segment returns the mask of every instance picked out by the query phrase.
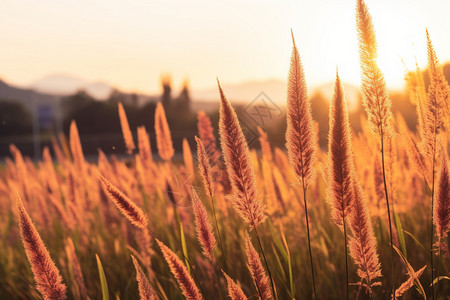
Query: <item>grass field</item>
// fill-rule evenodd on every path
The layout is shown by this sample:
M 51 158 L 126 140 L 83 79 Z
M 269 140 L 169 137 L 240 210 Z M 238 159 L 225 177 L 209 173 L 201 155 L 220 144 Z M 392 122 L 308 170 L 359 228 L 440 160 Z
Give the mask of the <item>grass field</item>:
M 219 83 L 220 111 L 219 132 L 215 133 L 207 115 L 200 111 L 198 115 L 198 138 L 183 142 L 183 160 L 175 160 L 169 125 L 162 104 L 157 105 L 154 128 L 138 127 L 134 136 L 121 103 L 118 110 L 128 156 L 120 160 L 100 152 L 96 164 L 85 161 L 76 123 L 72 121 L 69 138 L 54 139 L 53 149 L 44 148 L 42 160 L 34 163 L 11 144 L 11 156 L 0 172 L 0 299 L 7 299 L 196 299 L 391 299 L 448 299 L 450 294 L 449 271 L 450 188 L 448 162 L 450 111 L 449 89 L 427 31 L 430 85 L 426 88 L 420 70 L 408 73 L 407 82 L 413 103 L 417 106 L 418 128 L 414 131 L 409 130 L 402 116 L 391 114 L 390 101 L 382 71 L 377 66 L 375 33 L 369 12 L 363 0 L 358 0 L 356 13 L 362 76 L 361 93 L 367 114 L 362 117 L 362 132 L 353 132 L 349 123 L 344 92 L 337 73 L 334 97 L 330 101 L 328 150 L 318 147 L 316 125 L 312 117 L 300 56 L 294 41 L 288 83 L 286 149 L 272 147 L 264 130 L 259 129 L 259 149 L 249 149 L 235 112 Z M 149 132 L 156 133 L 157 145 L 150 145 Z M 197 147 L 193 154 L 189 145 Z

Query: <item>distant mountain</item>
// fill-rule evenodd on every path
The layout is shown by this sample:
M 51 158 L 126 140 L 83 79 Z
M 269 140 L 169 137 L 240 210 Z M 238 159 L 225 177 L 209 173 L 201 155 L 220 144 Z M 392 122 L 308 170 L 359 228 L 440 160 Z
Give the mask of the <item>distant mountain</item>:
M 228 99 L 235 101 L 246 102 L 254 100 L 262 91 L 273 101 L 277 103 L 284 103 L 286 99 L 286 82 L 279 79 L 268 79 L 270 80 L 250 81 L 237 84 L 229 84 L 225 83 L 221 85 Z M 197 100 L 211 100 L 218 99 L 219 96 L 217 87 L 207 89 L 194 91 L 191 92 L 192 99 Z
M 236 84 L 222 84 L 222 87 L 228 99 L 233 101 L 246 102 L 252 101 L 254 99 L 263 91 L 273 102 L 280 104 L 285 104 L 287 95 L 287 82 L 280 79 L 269 79 L 271 80 L 252 81 Z M 358 102 L 359 96 L 359 88 L 353 84 L 343 83 L 345 94 L 351 110 Z M 218 91 L 216 87 L 208 89 L 191 92 L 193 100 L 208 100 L 210 101 L 216 99 L 218 102 Z M 327 99 L 331 100 L 334 92 L 334 82 L 330 82 L 311 88 L 310 91 L 310 95 L 319 92 Z
M 29 88 L 39 92 L 49 94 L 63 96 L 71 95 L 80 90 L 83 90 L 95 98 L 102 100 L 106 99 L 110 94 L 113 89 L 112 86 L 100 81 L 96 82 L 90 82 L 81 78 L 69 75 L 55 74 L 37 80 L 28 85 Z
M 0 80 L 0 99 L 10 101 L 17 101 L 21 103 L 30 110 L 35 103 L 43 103 L 50 104 L 59 103 L 59 98 L 52 95 L 43 93 L 35 92 L 34 90 L 21 88 L 16 87 L 9 84 L 4 81 Z

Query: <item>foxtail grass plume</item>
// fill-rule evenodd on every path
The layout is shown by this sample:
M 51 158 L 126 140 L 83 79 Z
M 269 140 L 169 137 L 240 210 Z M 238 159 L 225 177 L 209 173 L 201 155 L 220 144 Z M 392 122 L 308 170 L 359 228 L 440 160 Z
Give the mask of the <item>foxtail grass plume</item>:
M 260 258 L 251 241 L 248 233 L 246 233 L 245 240 L 245 249 L 247 257 L 247 266 L 249 270 L 254 283 L 258 291 L 260 296 L 262 300 L 271 299 L 272 295 L 269 278 L 266 274 L 266 272 L 261 262 Z
M 247 298 L 243 292 L 240 286 L 233 281 L 222 269 L 222 272 L 227 282 L 227 286 L 228 294 L 231 299 L 232 300 L 247 300 Z
M 425 128 L 426 114 L 425 116 L 426 109 L 427 97 L 425 84 L 424 79 L 422 72 L 418 66 L 416 61 L 416 70 L 408 72 L 405 77 L 407 86 L 408 88 L 410 101 L 416 105 L 416 109 L 418 125 L 417 127 L 421 140 L 426 140 L 426 126 Z
M 121 102 L 119 102 L 118 105 L 118 110 L 120 122 L 124 139 L 125 144 L 127 151 L 128 154 L 131 154 L 135 148 L 135 145 L 132 134 L 130 129 L 128 120 L 123 106 Z
M 314 125 L 311 113 L 311 107 L 307 93 L 307 89 L 303 69 L 292 31 L 291 32 L 293 43 L 293 47 L 290 64 L 288 80 L 287 103 L 287 116 L 286 145 L 291 166 L 294 170 L 297 181 L 300 181 L 302 186 L 305 216 L 307 232 L 309 254 L 312 278 L 313 284 L 314 298 L 317 299 L 314 271 L 314 267 L 312 255 L 308 212 L 306 195 L 306 191 L 313 179 L 314 175 L 314 171 L 313 166 L 316 158 L 317 146 L 317 139 L 314 128 Z
M 139 126 L 137 129 L 138 142 L 139 154 L 142 160 L 143 164 L 147 167 L 152 163 L 153 159 L 151 146 L 149 136 L 144 126 Z
M 73 119 L 70 125 L 70 148 L 74 162 L 77 168 L 77 171 L 83 173 L 85 168 L 85 160 L 82 148 L 78 130 L 77 126 L 74 120 Z
M 167 121 L 165 113 L 164 108 L 161 103 L 158 103 L 156 108 L 155 115 L 155 129 L 157 144 L 158 152 L 161 158 L 166 161 L 170 161 L 174 154 L 174 151 L 172 142 L 170 129 Z
M 421 174 L 425 176 L 427 168 L 427 163 L 420 151 L 419 147 L 412 139 L 409 134 L 409 130 L 406 124 L 400 124 L 399 129 L 402 142 L 405 148 L 409 163 L 413 166 L 417 173 Z
M 172 274 L 173 274 L 179 285 L 185 298 L 188 300 L 199 300 L 203 299 L 202 295 L 188 271 L 186 267 L 176 254 L 165 245 L 160 240 L 156 239 L 156 241 L 167 263 Z
M 84 278 L 82 272 L 75 250 L 75 247 L 71 238 L 68 238 L 67 241 L 65 248 L 66 253 L 69 263 L 69 264 L 72 268 L 73 275 L 78 294 L 81 299 L 88 299 L 87 290 L 85 284 Z
M 37 289 L 42 295 L 45 300 L 59 300 L 66 299 L 66 287 L 62 282 L 62 278 L 59 271 L 53 261 L 40 236 L 35 227 L 22 202 L 19 195 L 17 193 L 17 205 L 19 212 L 19 223 L 22 242 L 36 282 Z
M 191 149 L 189 144 L 186 138 L 184 138 L 183 141 L 182 145 L 183 151 L 183 157 L 187 174 L 189 175 L 187 176 L 193 176 L 194 174 L 194 167 Z
M 154 290 L 151 286 L 139 264 L 135 257 L 132 254 L 131 257 L 135 268 L 136 270 L 136 279 L 138 283 L 138 285 L 140 300 L 155 300 L 159 299 L 159 298 Z
M 425 109 L 425 123 L 424 121 L 425 132 L 422 136 L 421 147 L 425 154 L 429 156 L 432 156 L 437 146 L 437 136 L 441 130 L 445 119 L 445 110 L 449 101 L 449 88 L 430 38 L 428 31 L 426 31 L 427 42 L 428 64 L 430 84 L 428 90 L 428 97 Z
M 348 261 L 347 228 L 346 223 L 351 212 L 354 192 L 352 190 L 354 169 L 353 154 L 351 142 L 351 132 L 345 98 L 340 79 L 338 73 L 336 73 L 336 78 L 334 94 L 329 111 L 329 125 L 328 148 L 328 180 L 330 181 L 328 191 L 328 199 L 332 209 L 331 213 L 332 219 L 335 223 L 344 232 L 344 245 L 346 273 L 346 297 L 349 298 Z
M 200 138 L 196 137 L 195 138 L 197 145 L 197 153 L 198 165 L 203 184 L 207 194 L 210 198 L 212 198 L 214 194 L 214 183 L 211 170 L 210 162 L 204 146 L 203 142 Z
M 356 13 L 356 21 L 359 45 L 359 49 L 361 70 L 361 77 L 362 83 L 361 92 L 363 100 L 363 105 L 368 115 L 368 119 L 371 126 L 372 131 L 381 136 L 385 135 L 390 133 L 389 120 L 391 113 L 391 102 L 388 95 L 384 76 L 379 68 L 377 64 L 377 46 L 374 28 L 371 15 L 369 13 L 367 6 L 363 0 L 357 0 Z
M 199 198 L 197 193 L 193 187 L 191 190 L 193 208 L 195 219 L 195 227 L 197 235 L 197 238 L 203 250 L 203 254 L 211 261 L 213 260 L 213 256 L 212 252 L 216 246 L 216 241 L 212 227 L 210 221 L 209 221 L 207 212 L 205 207 Z
M 214 131 L 209 118 L 204 111 L 199 111 L 197 115 L 198 122 L 197 123 L 198 130 L 200 139 L 201 139 L 208 155 L 211 161 L 211 163 L 216 164 L 218 163 L 221 155 L 217 147 L 216 142 L 216 138 L 214 134 Z
M 365 285 L 369 293 L 372 294 L 372 287 L 382 284 L 377 279 L 382 276 L 381 271 L 381 267 L 377 251 L 376 240 L 371 221 L 369 212 L 362 188 L 355 171 L 353 189 L 354 197 L 352 215 L 351 213 L 349 224 L 352 234 L 349 241 L 349 247 L 350 255 L 353 259 L 358 267 L 357 273 L 361 280 L 360 284 Z
M 329 120 L 328 154 L 329 187 L 328 196 L 332 209 L 331 216 L 336 225 L 343 229 L 343 223 L 349 215 L 352 207 L 352 202 L 354 193 L 352 193 L 354 168 L 353 155 L 351 143 L 351 132 L 345 98 L 340 79 L 337 73 L 336 78 L 334 94 L 330 107 Z
M 268 161 L 272 161 L 273 155 L 272 157 L 272 152 L 270 144 L 268 140 L 268 136 L 266 132 L 259 126 L 257 128 L 259 135 L 259 141 L 261 146 L 261 150 L 265 159 Z
M 263 222 L 265 218 L 263 206 L 257 195 L 255 175 L 250 158 L 249 149 L 236 114 L 230 103 L 226 98 L 219 82 L 220 101 L 220 113 L 219 126 L 221 145 L 229 178 L 231 183 L 233 192 L 232 199 L 235 208 L 241 217 L 249 224 L 251 229 L 256 227 Z
M 305 78 L 298 50 L 296 46 L 293 34 L 292 33 L 293 45 L 288 80 L 287 103 L 287 114 L 286 145 L 290 162 L 296 174 L 301 181 L 304 188 L 307 188 L 313 178 L 314 173 L 313 166 L 316 156 L 316 138 L 314 134 L 313 121 L 311 113 L 311 107 L 307 92 Z
M 61 149 L 55 136 L 52 136 L 51 140 L 52 144 L 52 147 L 57 161 L 60 165 L 64 164 L 66 158 L 65 157 Z
M 427 266 L 426 265 L 424 266 L 416 272 L 412 273 L 408 279 L 397 288 L 395 292 L 395 297 L 398 298 L 400 297 L 408 291 L 415 283 L 423 273 L 425 269 Z M 391 299 L 394 299 L 394 296 L 392 295 L 391 294 Z
M 148 218 L 146 214 L 130 199 L 109 181 L 99 173 L 98 176 L 101 181 L 102 187 L 105 193 L 113 202 L 120 211 L 131 223 L 137 227 L 142 229 L 146 229 L 148 224 Z
M 450 230 L 450 177 L 448 164 L 448 160 L 444 151 L 441 151 L 441 163 L 437 185 L 437 189 L 435 203 L 433 220 L 435 225 L 437 238 L 438 238 L 437 244 L 441 249 L 445 249 L 445 245 L 443 241 L 446 235 Z

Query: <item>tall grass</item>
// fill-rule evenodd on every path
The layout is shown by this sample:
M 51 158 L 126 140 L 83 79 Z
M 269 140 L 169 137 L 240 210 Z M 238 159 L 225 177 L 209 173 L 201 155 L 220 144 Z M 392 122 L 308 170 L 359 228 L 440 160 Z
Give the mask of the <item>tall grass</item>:
M 154 129 L 142 127 L 130 128 L 124 107 L 119 103 L 118 110 L 128 156 L 123 159 L 106 155 L 100 149 L 97 162 L 86 161 L 75 120 L 70 125 L 69 140 L 63 134 L 52 139 L 52 149 L 44 148 L 42 160 L 34 163 L 15 146 L 10 146 L 11 154 L 0 171 L 0 299 L 184 299 L 221 299 L 226 295 L 232 299 L 389 299 L 446 298 L 450 293 L 449 274 L 450 188 L 448 161 L 449 90 L 427 31 L 430 84 L 427 88 L 420 69 L 414 70 L 407 77 L 408 88 L 418 113 L 418 129 L 411 132 L 401 114 L 392 115 L 384 77 L 376 62 L 376 43 L 372 21 L 364 0 L 357 0 L 357 31 L 359 36 L 363 101 L 368 117 L 362 116 L 362 132 L 352 132 L 343 86 L 337 73 L 329 114 L 328 149 L 320 149 L 298 48 L 294 40 L 288 75 L 286 149 L 274 147 L 269 143 L 271 134 L 258 127 L 261 150 L 249 148 L 236 111 L 219 84 L 219 145 L 209 116 L 204 112 L 198 112 L 198 138 L 183 141 L 183 160 L 175 156 L 171 130 L 162 104 L 157 104 Z M 197 145 L 196 162 L 189 147 Z M 150 143 L 150 136 L 156 137 L 156 147 Z M 132 136 L 137 130 L 137 150 Z M 430 264 L 430 274 L 425 271 Z

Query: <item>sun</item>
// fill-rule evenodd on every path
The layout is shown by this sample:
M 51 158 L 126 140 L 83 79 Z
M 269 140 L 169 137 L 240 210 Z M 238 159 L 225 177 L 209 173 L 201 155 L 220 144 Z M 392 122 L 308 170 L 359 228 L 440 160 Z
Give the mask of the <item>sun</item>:
M 398 14 L 395 5 L 390 9 L 385 8 L 387 4 L 371 2 L 370 9 L 373 19 L 376 35 L 378 50 L 378 64 L 384 75 L 388 88 L 397 90 L 403 88 L 405 84 L 404 79 L 406 72 L 416 69 L 416 63 L 423 69 L 427 63 L 425 24 L 420 18 L 412 18 L 410 14 Z M 321 70 L 328 70 L 323 74 L 319 74 L 329 81 L 333 80 L 337 66 L 342 81 L 355 85 L 360 85 L 360 75 L 359 52 L 356 28 L 355 13 L 354 8 L 344 7 L 334 7 L 333 10 L 323 12 L 324 16 L 320 18 L 320 30 L 317 34 L 317 51 L 321 59 L 318 63 Z M 350 107 L 356 103 L 349 103 Z

